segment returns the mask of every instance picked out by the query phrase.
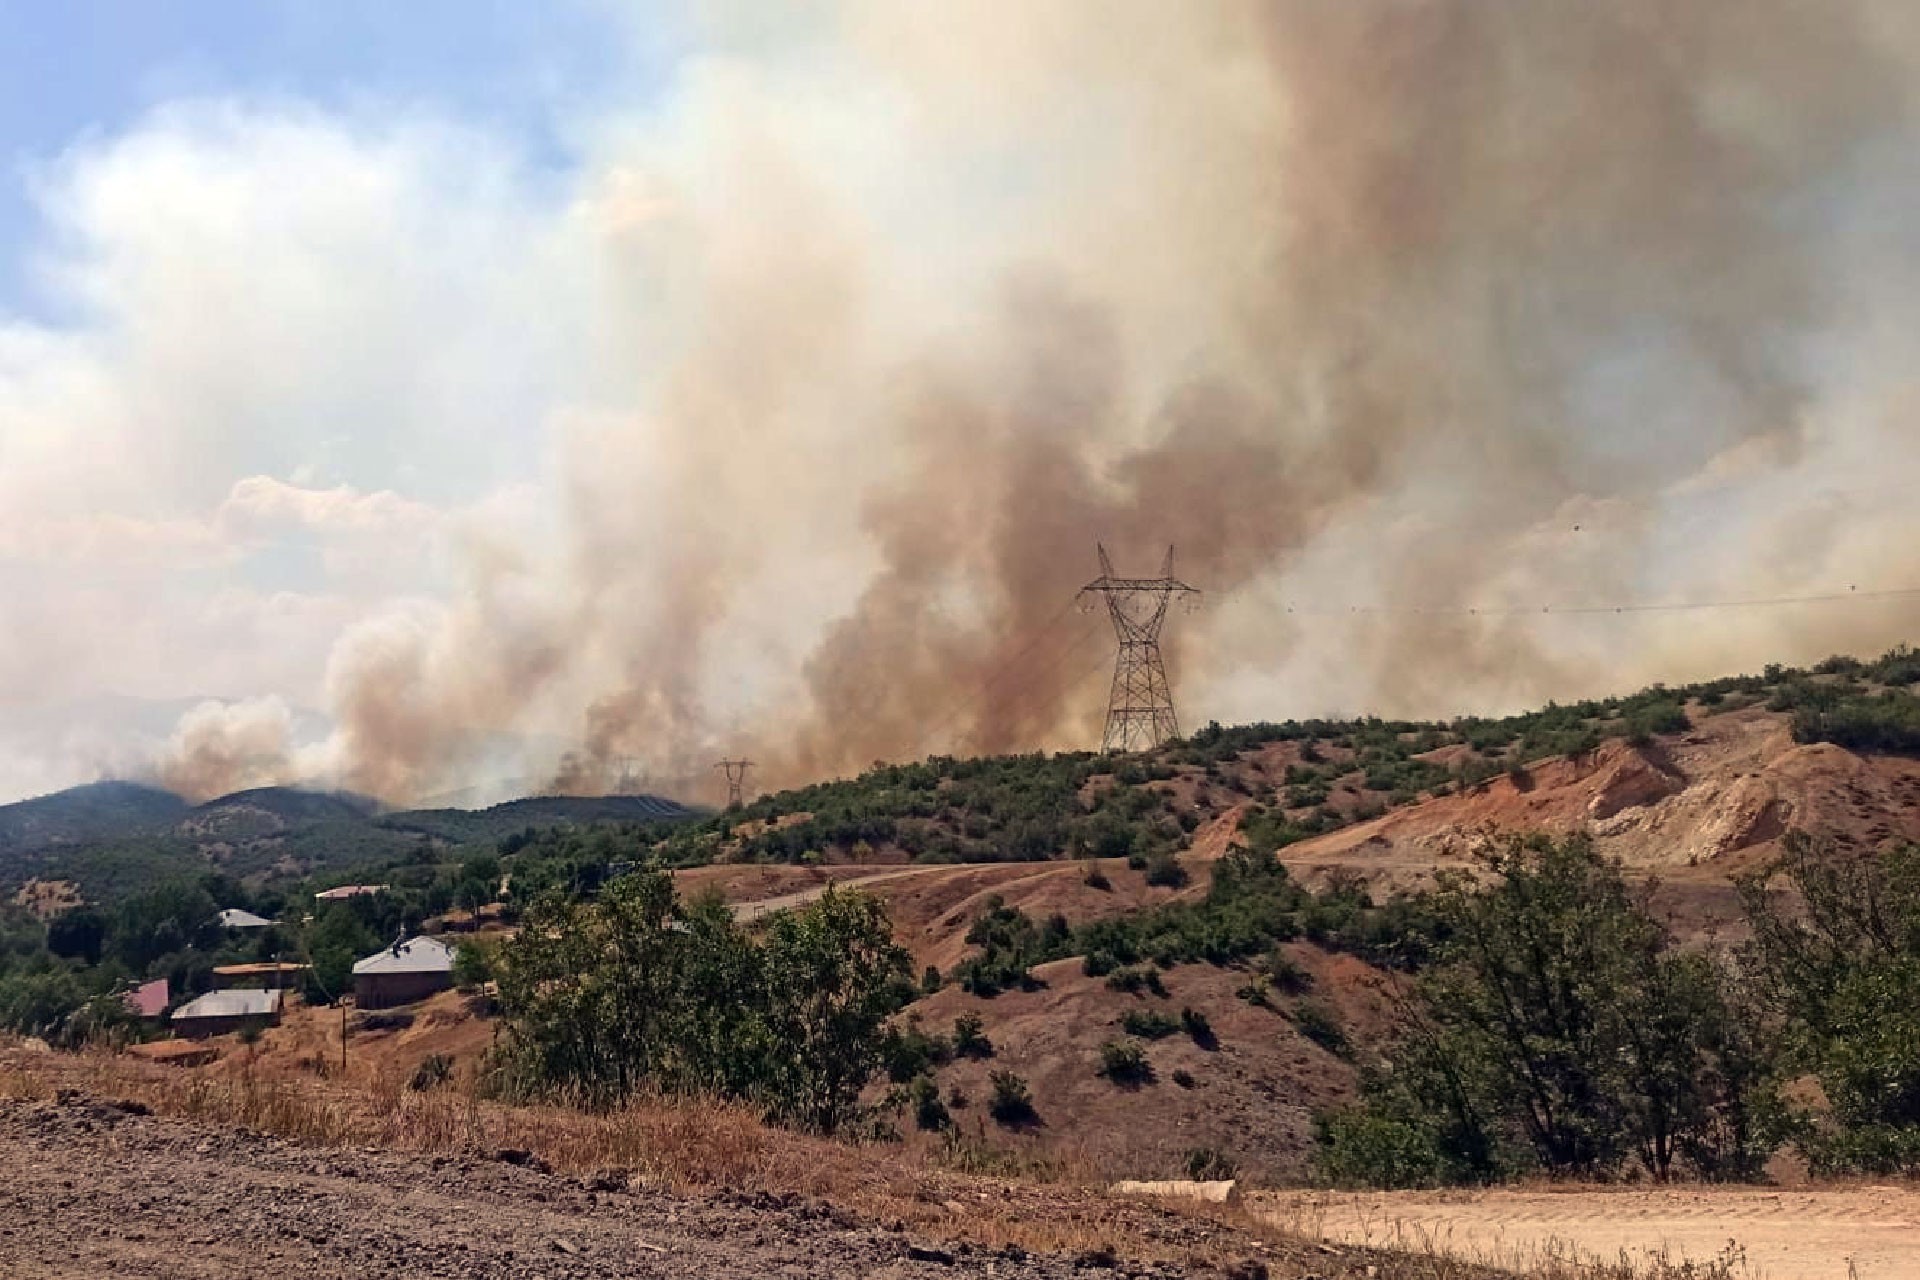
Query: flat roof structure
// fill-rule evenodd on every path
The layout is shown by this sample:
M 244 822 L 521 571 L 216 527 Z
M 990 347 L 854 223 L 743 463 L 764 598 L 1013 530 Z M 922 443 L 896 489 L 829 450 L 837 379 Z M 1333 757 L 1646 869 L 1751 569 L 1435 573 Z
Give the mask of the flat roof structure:
M 352 971 L 355 976 L 382 974 L 451 972 L 455 953 L 453 948 L 433 937 L 420 936 L 396 943 L 356 962 Z
M 313 896 L 320 901 L 336 901 L 385 892 L 389 886 L 383 885 L 345 885 L 318 892 Z
M 206 993 L 173 1012 L 172 1022 L 208 1019 L 267 1017 L 278 1015 L 284 994 L 278 990 L 225 989 Z
M 255 914 L 241 909 L 226 909 L 219 912 L 217 919 L 222 928 L 249 930 L 272 927 L 273 922 Z

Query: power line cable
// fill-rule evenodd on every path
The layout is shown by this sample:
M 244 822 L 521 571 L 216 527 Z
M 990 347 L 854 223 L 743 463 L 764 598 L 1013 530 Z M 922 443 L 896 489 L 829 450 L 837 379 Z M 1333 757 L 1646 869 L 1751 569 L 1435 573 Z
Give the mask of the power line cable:
M 1429 606 L 1351 605 L 1344 607 L 1313 607 L 1287 603 L 1286 613 L 1301 616 L 1467 616 L 1483 617 L 1582 616 L 1694 612 L 1785 607 L 1920 597 L 1920 587 L 1861 590 L 1851 585 L 1847 590 L 1787 596 L 1716 599 L 1688 601 L 1622 601 L 1610 604 L 1545 604 L 1534 606 L 1483 606 L 1439 605 Z

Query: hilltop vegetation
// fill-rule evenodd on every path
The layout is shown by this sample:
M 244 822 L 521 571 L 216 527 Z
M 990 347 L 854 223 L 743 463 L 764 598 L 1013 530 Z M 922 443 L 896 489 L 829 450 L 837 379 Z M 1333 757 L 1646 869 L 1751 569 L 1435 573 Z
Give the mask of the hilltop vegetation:
M 61 792 L 0 807 L 0 859 L 19 851 L 98 840 L 111 840 L 163 830 L 184 817 L 189 806 L 177 796 L 157 788 L 129 782 L 105 781 L 72 788 Z
M 1869 751 L 1920 752 L 1920 655 L 1903 646 L 1871 662 L 1836 657 L 1807 670 L 1770 666 L 1760 673 L 1565 705 L 1504 717 L 1465 717 L 1451 721 L 1317 720 L 1206 727 L 1156 751 L 1117 760 L 1090 753 L 1039 754 L 981 759 L 934 758 L 913 764 L 878 767 L 858 777 L 781 792 L 675 830 L 657 852 L 669 866 L 718 861 L 807 863 L 861 861 L 976 862 L 1125 857 L 1140 863 L 1182 850 L 1202 823 L 1242 805 L 1241 830 L 1253 849 L 1276 850 L 1419 801 L 1472 788 L 1502 775 L 1517 776 L 1549 757 L 1583 755 L 1611 740 L 1640 745 L 1687 730 L 1694 720 L 1758 706 L 1790 715 L 1795 739 Z

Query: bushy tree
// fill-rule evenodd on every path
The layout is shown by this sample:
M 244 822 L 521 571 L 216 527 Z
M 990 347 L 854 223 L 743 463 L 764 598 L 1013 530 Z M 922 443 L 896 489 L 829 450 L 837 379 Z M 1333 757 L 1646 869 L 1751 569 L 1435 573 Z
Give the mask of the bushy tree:
M 615 879 L 592 901 L 551 896 L 533 906 L 518 937 L 502 950 L 497 968 L 502 1010 L 510 1027 L 504 1063 L 510 1082 L 527 1091 L 560 1092 L 593 1106 L 615 1105 L 645 1088 L 674 1092 L 701 1092 L 755 1101 L 776 1121 L 827 1133 L 857 1116 L 859 1094 L 883 1063 L 888 1019 L 914 994 L 906 953 L 894 943 L 883 908 L 869 896 L 831 889 L 803 910 L 777 914 L 759 941 L 741 929 L 717 896 L 680 904 L 665 873 L 645 870 Z
M 1740 885 L 1753 936 L 1747 957 L 1783 1027 L 1793 1066 L 1816 1074 L 1832 1110 L 1825 1123 L 1808 1138 L 1808 1152 L 1816 1166 L 1837 1171 L 1920 1173 L 1920 937 L 1920 849 L 1910 845 L 1865 855 L 1817 843 L 1797 834 L 1785 839 L 1779 860 Z M 1796 892 L 1798 910 L 1772 890 L 1782 881 Z
M 99 910 L 89 905 L 67 909 L 48 923 L 45 942 L 49 951 L 64 958 L 77 959 L 90 966 L 99 963 L 107 934 L 108 922 Z
M 1749 1176 L 1769 1149 L 1766 1056 L 1733 1006 L 1728 979 L 1711 958 L 1678 950 L 1613 865 L 1601 859 L 1584 839 L 1535 839 L 1510 841 L 1487 856 L 1484 879 L 1449 877 L 1434 903 L 1447 928 L 1435 964 L 1414 985 L 1390 1064 L 1368 1071 L 1361 1108 L 1326 1124 L 1323 1172 L 1349 1179 L 1367 1167 L 1367 1150 L 1381 1163 L 1360 1180 L 1484 1181 L 1533 1167 L 1560 1176 L 1611 1177 L 1631 1161 L 1660 1181 L 1683 1165 L 1705 1176 Z

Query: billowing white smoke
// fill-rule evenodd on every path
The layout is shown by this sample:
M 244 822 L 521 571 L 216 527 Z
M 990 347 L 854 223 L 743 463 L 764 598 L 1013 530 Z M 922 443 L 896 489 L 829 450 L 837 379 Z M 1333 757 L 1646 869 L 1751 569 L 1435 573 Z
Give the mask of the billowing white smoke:
M 1093 570 L 1093 539 L 1145 570 L 1171 541 L 1210 607 L 1170 627 L 1185 718 L 1481 711 L 1894 643 L 1920 623 L 1911 601 L 1696 615 L 1540 613 L 1540 606 L 1773 595 L 1913 580 L 1920 437 L 1909 421 L 1920 265 L 1920 151 L 1911 96 L 1920 25 L 1882 3 L 1401 0 L 913 6 L 870 0 L 768 24 L 718 19 L 663 96 L 571 121 L 583 158 L 558 195 L 488 140 L 437 126 L 202 106 L 70 158 L 48 182 L 48 209 L 72 239 L 52 274 L 87 326 L 0 329 L 0 586 L 36 602 L 23 629 L 0 631 L 0 698 L 53 686 L 272 690 L 325 705 L 337 728 L 323 755 L 271 765 L 270 730 L 184 725 L 162 768 L 203 778 L 311 777 L 405 801 L 462 783 L 510 741 L 541 741 L 522 764 L 580 788 L 701 776 L 719 752 L 753 754 L 773 784 L 926 750 L 1085 744 L 1100 710 L 1099 641 L 1058 610 Z

